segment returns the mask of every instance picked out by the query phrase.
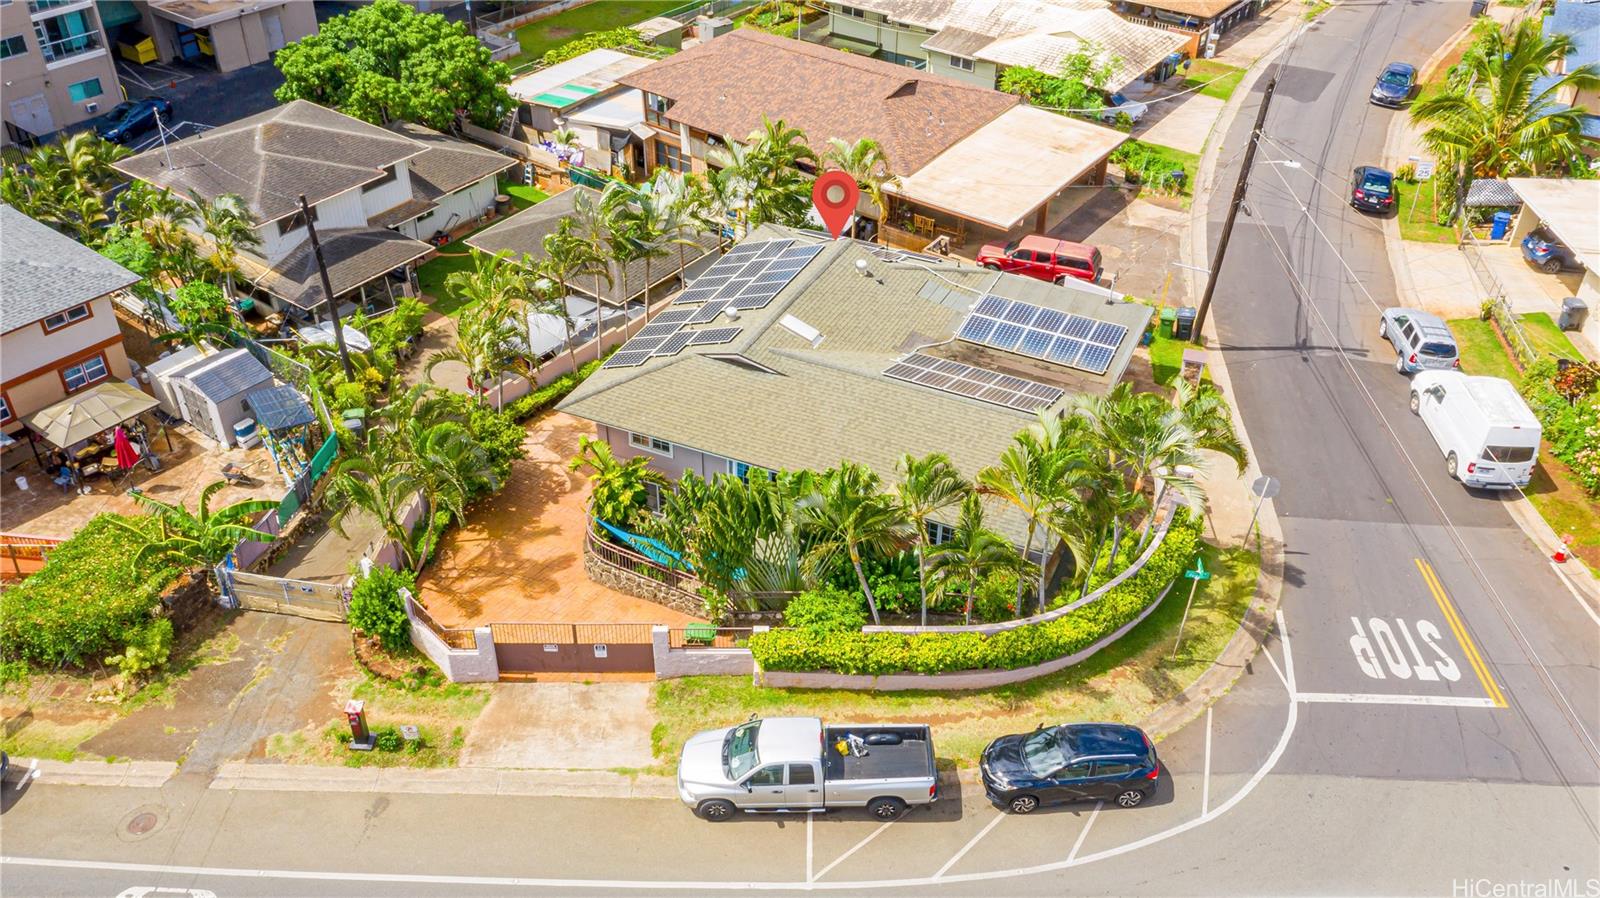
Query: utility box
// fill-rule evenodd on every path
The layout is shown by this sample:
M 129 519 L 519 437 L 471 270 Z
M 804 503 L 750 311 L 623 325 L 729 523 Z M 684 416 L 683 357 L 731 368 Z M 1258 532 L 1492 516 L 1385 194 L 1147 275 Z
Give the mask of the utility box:
M 1582 329 L 1586 321 L 1589 310 L 1584 300 L 1578 297 L 1566 297 L 1562 302 L 1558 323 L 1560 329 L 1566 331 L 1578 331 Z
M 1173 323 L 1172 336 L 1177 339 L 1185 341 L 1192 341 L 1194 334 L 1194 326 L 1197 314 L 1197 310 L 1193 308 L 1181 308 L 1176 310 L 1176 314 Z

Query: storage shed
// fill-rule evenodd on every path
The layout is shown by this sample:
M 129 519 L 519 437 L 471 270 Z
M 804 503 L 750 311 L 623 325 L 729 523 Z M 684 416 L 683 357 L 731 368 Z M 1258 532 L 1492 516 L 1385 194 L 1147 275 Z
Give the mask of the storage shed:
M 236 446 L 235 424 L 249 417 L 244 400 L 248 392 L 273 385 L 273 377 L 270 371 L 245 349 L 231 349 L 198 360 L 172 373 L 169 379 L 170 387 L 182 411 L 182 417 L 202 433 L 224 446 Z

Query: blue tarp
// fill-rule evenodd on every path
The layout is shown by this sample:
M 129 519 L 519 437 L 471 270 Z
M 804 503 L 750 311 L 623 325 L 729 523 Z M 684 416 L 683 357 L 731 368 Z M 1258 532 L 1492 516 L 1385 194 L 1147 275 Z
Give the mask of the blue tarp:
M 596 519 L 597 524 L 652 561 L 667 567 L 691 571 L 694 568 L 677 553 L 658 540 L 625 531 L 610 525 L 603 521 Z

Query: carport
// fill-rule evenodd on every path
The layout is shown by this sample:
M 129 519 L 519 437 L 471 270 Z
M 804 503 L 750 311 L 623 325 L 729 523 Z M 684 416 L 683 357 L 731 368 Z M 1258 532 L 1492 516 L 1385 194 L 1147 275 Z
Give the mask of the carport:
M 1587 305 L 1589 312 L 1581 333 L 1588 343 L 1591 353 L 1600 343 L 1600 181 L 1585 179 L 1510 178 L 1507 183 L 1523 201 L 1523 208 L 1515 223 L 1510 243 L 1520 251 L 1520 241 L 1536 227 L 1542 226 L 1553 236 L 1572 250 L 1574 256 L 1585 268 L 1574 294 Z

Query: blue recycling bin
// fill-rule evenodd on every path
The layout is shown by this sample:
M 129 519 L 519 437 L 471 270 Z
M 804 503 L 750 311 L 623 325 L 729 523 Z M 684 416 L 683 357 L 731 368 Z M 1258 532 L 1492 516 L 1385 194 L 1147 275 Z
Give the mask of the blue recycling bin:
M 1499 211 L 1493 215 L 1490 238 L 1494 240 L 1500 240 L 1505 238 L 1510 228 L 1510 224 L 1512 220 L 1512 214 L 1506 211 Z

